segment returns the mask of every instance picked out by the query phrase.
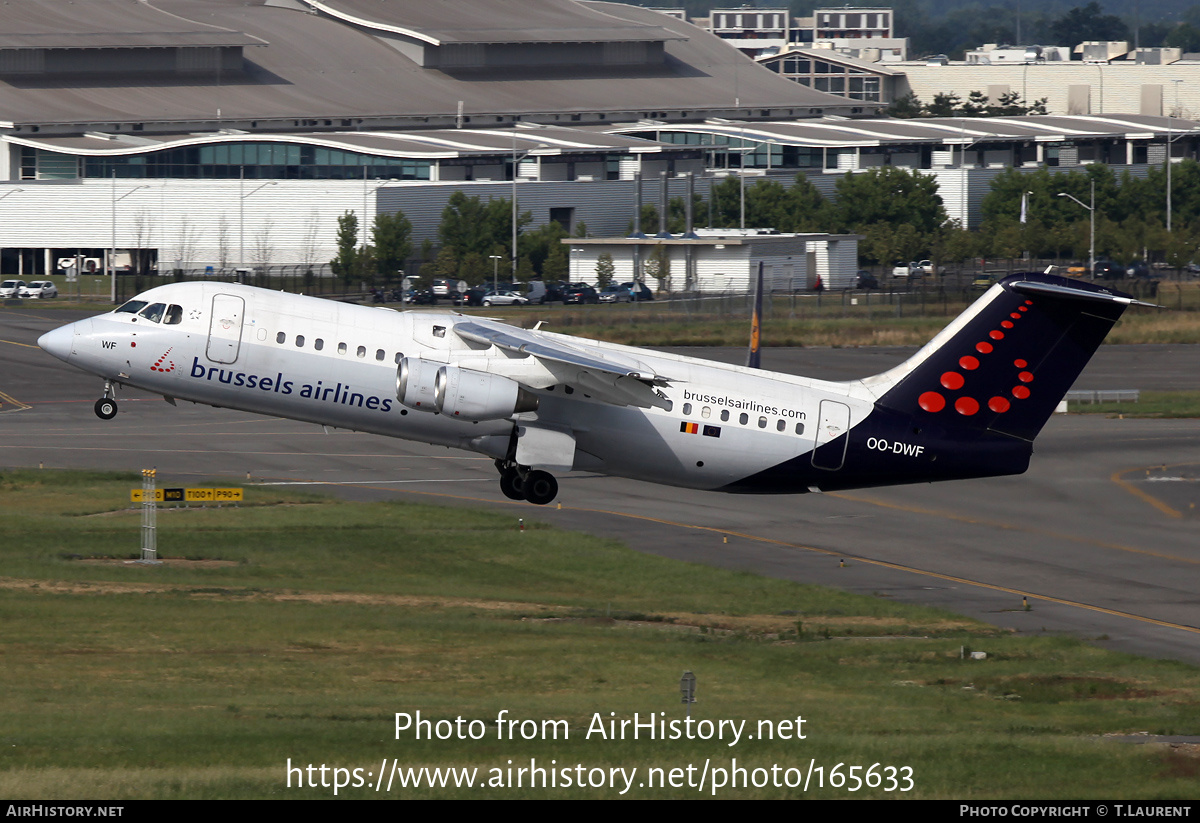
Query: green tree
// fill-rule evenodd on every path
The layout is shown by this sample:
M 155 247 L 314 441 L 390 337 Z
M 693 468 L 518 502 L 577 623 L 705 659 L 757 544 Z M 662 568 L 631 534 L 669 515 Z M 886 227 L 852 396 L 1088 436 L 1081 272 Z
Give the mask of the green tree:
M 337 245 L 337 255 L 330 263 L 332 272 L 343 280 L 347 286 L 358 272 L 360 263 L 360 255 L 358 247 L 358 217 L 353 211 L 346 211 L 338 220 Z
M 779 210 L 778 227 L 782 232 L 802 232 L 827 231 L 831 220 L 829 203 L 803 173 L 798 173 L 795 178 L 793 184 L 786 192 Z
M 884 116 L 902 119 L 916 118 L 922 116 L 924 112 L 924 108 L 915 92 L 910 91 L 905 95 L 894 100 L 883 112 Z
M 412 225 L 402 212 L 391 214 L 380 213 L 376 216 L 372 230 L 372 241 L 375 267 L 385 284 L 390 284 L 404 267 L 406 259 L 411 256 L 413 248 L 411 239 Z
M 1131 39 L 1129 29 L 1121 19 L 1114 15 L 1103 15 L 1101 5 L 1093 0 L 1084 6 L 1072 8 L 1062 17 L 1050 24 L 1050 32 L 1054 43 L 1075 44 L 1087 41 L 1115 41 Z
M 947 219 L 935 178 L 920 173 L 891 166 L 880 166 L 862 173 L 844 175 L 836 183 L 837 198 L 833 209 L 834 221 L 839 230 L 860 231 L 873 224 L 882 223 L 895 226 L 910 225 L 920 234 L 927 236 L 944 224 Z
M 934 95 L 932 102 L 926 107 L 925 112 L 928 116 L 935 117 L 951 117 L 957 112 L 961 104 L 961 100 L 957 95 L 952 92 L 939 92 Z
M 498 246 L 504 251 L 504 256 L 511 256 L 512 220 L 511 199 L 490 199 L 484 203 L 479 197 L 469 197 L 459 191 L 453 193 L 444 208 L 438 230 L 438 236 L 443 246 L 451 248 L 460 256 L 473 252 L 487 256 Z M 517 217 L 517 235 L 532 219 L 530 213 L 524 212 Z
M 615 264 L 612 255 L 607 252 L 603 252 L 598 257 L 595 273 L 597 286 L 601 291 L 613 282 L 615 275 Z

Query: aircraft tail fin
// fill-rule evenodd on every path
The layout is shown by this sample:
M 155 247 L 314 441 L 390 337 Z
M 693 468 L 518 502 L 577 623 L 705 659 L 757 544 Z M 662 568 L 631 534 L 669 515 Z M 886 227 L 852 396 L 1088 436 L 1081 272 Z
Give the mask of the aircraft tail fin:
M 877 404 L 931 425 L 975 428 L 1032 441 L 1128 305 L 1146 305 L 1123 293 L 1091 283 L 1036 273 L 1019 273 L 1003 279 L 903 365 L 863 382 L 877 390 Z

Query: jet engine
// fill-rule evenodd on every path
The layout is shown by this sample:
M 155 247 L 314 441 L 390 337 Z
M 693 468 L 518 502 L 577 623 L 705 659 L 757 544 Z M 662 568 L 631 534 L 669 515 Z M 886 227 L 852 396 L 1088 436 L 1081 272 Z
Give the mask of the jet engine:
M 469 420 L 488 420 L 506 418 L 516 413 L 534 411 L 538 408 L 538 397 L 507 377 L 446 365 L 438 369 L 435 380 L 434 395 L 436 410 L 447 416 Z
M 412 409 L 433 413 L 438 410 L 435 403 L 435 381 L 441 364 L 413 357 L 403 357 L 400 362 L 397 371 L 396 397 L 405 406 Z

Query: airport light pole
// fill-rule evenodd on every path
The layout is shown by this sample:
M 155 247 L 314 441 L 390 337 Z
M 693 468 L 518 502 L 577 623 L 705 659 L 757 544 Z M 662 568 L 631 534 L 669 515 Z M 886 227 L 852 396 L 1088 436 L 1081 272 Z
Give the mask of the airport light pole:
M 1088 210 L 1090 214 L 1089 266 L 1089 275 L 1093 280 L 1095 276 L 1095 252 L 1094 248 L 1095 232 L 1095 181 L 1091 180 L 1091 205 L 1089 206 L 1068 193 L 1062 192 L 1058 193 L 1057 197 L 1066 197 Z
M 110 279 L 110 301 L 115 305 L 117 301 L 117 274 L 115 265 L 116 243 L 116 206 L 117 202 L 139 190 L 149 188 L 149 185 L 138 185 L 119 197 L 116 193 L 116 176 L 114 168 L 111 174 L 112 185 L 111 192 L 111 245 L 107 263 Z
M 244 192 L 244 174 L 245 168 L 243 164 L 241 168 L 239 183 L 239 269 L 245 269 L 244 248 L 244 205 L 247 198 L 263 188 L 269 186 L 278 185 L 278 181 L 271 181 L 263 183 L 249 192 Z
M 489 258 L 493 260 L 493 291 L 498 291 L 498 262 L 503 258 L 499 255 L 489 255 Z
M 1172 208 L 1173 204 L 1172 179 L 1172 145 L 1175 140 L 1172 136 L 1171 115 L 1177 114 L 1179 108 L 1178 97 L 1180 80 L 1171 80 L 1175 85 L 1175 109 L 1168 115 L 1167 123 L 1166 165 L 1167 169 L 1166 210 L 1166 229 L 1169 234 L 1172 230 Z

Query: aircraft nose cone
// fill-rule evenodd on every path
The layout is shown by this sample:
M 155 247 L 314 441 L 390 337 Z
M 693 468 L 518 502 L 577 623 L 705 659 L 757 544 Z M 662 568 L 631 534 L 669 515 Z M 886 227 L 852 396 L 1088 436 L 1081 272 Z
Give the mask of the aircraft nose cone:
M 38 340 L 38 346 L 48 353 L 66 362 L 72 354 L 74 335 L 74 324 L 55 329 L 41 336 Z

